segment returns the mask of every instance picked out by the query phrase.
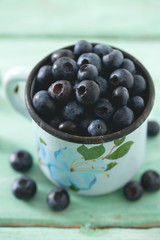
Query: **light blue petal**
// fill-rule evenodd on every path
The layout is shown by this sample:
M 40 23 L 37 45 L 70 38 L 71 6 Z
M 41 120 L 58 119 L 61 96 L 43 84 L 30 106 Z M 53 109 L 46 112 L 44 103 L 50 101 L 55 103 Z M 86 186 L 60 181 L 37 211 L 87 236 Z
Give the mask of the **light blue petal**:
M 72 185 L 73 185 L 77 188 L 81 190 L 86 190 L 91 188 L 94 183 L 95 185 L 96 179 L 95 175 L 91 174 L 88 173 L 90 172 L 82 172 L 74 171 L 76 172 L 72 172 L 70 176 L 70 181 L 71 179 Z

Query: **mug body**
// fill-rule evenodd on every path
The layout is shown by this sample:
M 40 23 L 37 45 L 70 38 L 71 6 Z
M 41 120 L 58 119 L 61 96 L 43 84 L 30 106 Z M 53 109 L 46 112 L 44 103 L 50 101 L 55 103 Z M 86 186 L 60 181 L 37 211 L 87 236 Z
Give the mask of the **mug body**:
M 48 179 L 52 181 L 55 185 L 70 189 L 82 195 L 99 195 L 108 193 L 118 189 L 128 182 L 138 171 L 143 161 L 144 157 L 146 137 L 146 121 L 137 129 L 128 135 L 113 141 L 106 142 L 98 144 L 82 144 L 66 141 L 58 138 L 48 133 L 40 127 L 33 121 L 34 130 L 35 132 L 38 157 L 38 162 L 42 171 Z

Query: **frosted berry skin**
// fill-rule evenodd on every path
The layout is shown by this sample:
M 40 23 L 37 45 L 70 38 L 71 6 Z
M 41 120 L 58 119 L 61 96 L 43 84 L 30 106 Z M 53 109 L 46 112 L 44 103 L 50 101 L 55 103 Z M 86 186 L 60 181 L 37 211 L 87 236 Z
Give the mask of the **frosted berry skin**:
M 55 81 L 49 88 L 48 91 L 50 95 L 53 99 L 61 102 L 65 102 L 69 100 L 71 98 L 72 90 L 72 86 L 70 82 L 66 80 Z
M 112 88 L 114 88 L 120 86 L 127 87 L 125 88 L 130 89 L 132 88 L 134 83 L 134 79 L 132 75 L 128 70 L 124 69 L 118 69 L 113 72 L 112 73 L 109 78 L 109 82 Z
M 78 85 L 76 89 L 76 98 L 78 102 L 84 105 L 92 105 L 97 101 L 100 94 L 100 89 L 98 85 L 95 81 L 87 80 L 83 80 L 85 81 L 81 81 Z
M 104 121 L 99 119 L 97 119 L 93 121 L 89 124 L 88 128 L 88 132 L 90 136 L 98 136 L 105 135 L 107 132 L 107 127 Z
M 54 211 L 61 211 L 67 208 L 70 202 L 70 198 L 66 190 L 65 189 L 57 188 L 55 189 L 54 189 L 48 194 L 47 199 L 48 206 Z
M 74 121 L 79 119 L 79 117 L 81 117 L 84 111 L 84 110 L 83 106 L 79 104 L 75 101 L 70 101 L 72 102 L 69 102 L 63 107 L 62 112 L 62 116 L 63 116 L 65 120 L 69 120 Z
M 112 115 L 113 117 L 114 109 L 112 105 L 108 99 L 103 99 L 105 98 L 101 99 L 97 102 L 97 103 L 94 109 L 94 112 L 97 117 L 103 119 L 103 120 L 107 120 L 111 119 Z
M 112 69 L 115 69 L 120 67 L 122 63 L 124 58 L 122 52 L 118 50 L 114 50 L 112 51 L 108 54 L 103 56 L 102 60 L 103 62 L 104 67 L 110 69 L 108 68 Z
M 97 54 L 93 53 L 84 53 L 78 58 L 77 63 L 78 67 L 80 67 L 82 65 L 87 64 L 91 64 L 97 67 L 98 71 L 100 72 L 102 68 L 101 59 Z
M 72 51 L 68 49 L 63 49 L 59 50 L 55 52 L 51 55 L 51 60 L 52 64 L 58 59 L 62 57 L 67 57 L 73 59 L 74 59 L 74 56 Z
M 131 59 L 125 58 L 124 59 L 122 63 L 121 68 L 128 70 L 131 74 L 135 74 L 136 73 L 136 69 L 134 64 L 133 61 L 129 60 Z
M 116 130 L 120 130 L 130 125 L 130 123 L 131 125 L 134 119 L 134 114 L 132 110 L 126 106 L 123 107 L 118 109 L 113 116 L 113 125 Z
M 132 88 L 133 95 L 142 96 L 143 96 L 145 92 L 147 87 L 145 79 L 140 75 L 135 75 L 134 77 L 134 81 L 133 90 Z
M 126 106 L 129 100 L 129 94 L 128 90 L 124 87 L 120 86 L 120 87 L 115 88 L 112 93 L 112 101 L 113 105 L 117 108 L 124 106 Z
M 127 199 L 131 201 L 135 201 L 141 198 L 143 194 L 143 189 L 141 185 L 137 182 L 132 181 L 130 182 L 125 185 L 123 190 L 124 194 L 124 195 L 126 198 Z
M 92 44 L 84 40 L 81 40 L 77 42 L 74 47 L 74 52 L 75 56 L 78 56 L 84 53 L 92 52 Z
M 54 63 L 52 69 L 52 73 L 56 80 L 61 80 L 63 79 L 71 81 L 72 80 L 77 76 L 77 72 L 78 70 L 76 62 L 74 60 L 70 58 L 64 57 L 57 59 Z
M 58 127 L 59 130 L 63 132 L 65 132 L 71 134 L 75 134 L 77 131 L 77 127 L 75 123 L 71 121 L 65 121 L 61 123 L 60 123 Z
M 101 57 L 110 53 L 110 51 L 111 53 L 113 49 L 111 49 L 113 48 L 108 45 L 102 44 L 96 44 L 93 49 L 93 52 L 100 56 Z
M 144 190 L 150 192 L 154 192 L 160 189 L 160 176 L 156 171 L 150 170 L 148 171 L 147 171 L 142 175 L 141 180 L 141 185 L 142 185 Z
M 100 91 L 100 97 L 107 97 L 108 89 L 109 89 L 108 82 L 106 79 L 100 76 L 98 76 L 95 80 L 95 82 L 99 85 Z
M 79 81 L 86 80 L 86 79 L 89 80 L 94 80 L 96 79 L 98 75 L 98 71 L 96 67 L 94 65 L 90 64 L 85 64 L 81 66 L 78 71 L 77 77 Z
M 131 109 L 135 112 L 136 115 L 138 115 L 143 112 L 145 106 L 143 98 L 139 96 L 135 96 L 131 98 L 130 103 L 131 104 L 129 104 Z
M 42 66 L 39 70 L 37 74 L 36 81 L 36 87 L 40 90 L 47 90 L 50 85 L 54 82 L 54 78 L 52 72 L 52 67 L 49 65 L 46 65 Z
M 18 151 L 12 153 L 9 158 L 10 163 L 13 169 L 19 172 L 24 172 L 28 171 L 31 167 L 33 162 L 32 156 L 26 151 L 22 150 L 18 150 Z
M 160 126 L 158 122 L 154 121 L 148 121 L 147 132 L 148 137 L 152 137 L 158 135 L 160 130 Z

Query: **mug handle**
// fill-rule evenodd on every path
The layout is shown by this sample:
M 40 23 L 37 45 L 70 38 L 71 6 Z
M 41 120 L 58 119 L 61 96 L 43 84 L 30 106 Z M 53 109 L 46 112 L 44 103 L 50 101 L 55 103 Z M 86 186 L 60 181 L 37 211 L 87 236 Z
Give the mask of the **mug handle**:
M 16 110 L 21 114 L 26 117 L 26 118 L 31 120 L 31 118 L 27 110 L 25 103 L 24 90 L 24 86 L 22 86 L 21 82 L 25 83 L 28 77 L 31 70 L 31 68 L 30 67 L 22 66 L 16 66 L 10 69 L 4 74 L 3 81 L 4 88 L 7 98 L 11 104 L 14 108 Z

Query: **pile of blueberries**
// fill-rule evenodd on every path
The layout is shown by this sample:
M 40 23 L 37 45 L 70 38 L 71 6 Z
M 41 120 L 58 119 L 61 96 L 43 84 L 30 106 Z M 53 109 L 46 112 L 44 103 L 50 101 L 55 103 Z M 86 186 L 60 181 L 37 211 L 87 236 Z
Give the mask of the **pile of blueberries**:
M 38 115 L 45 121 L 54 128 L 66 133 L 83 136 L 97 136 L 109 134 L 122 129 L 132 124 L 135 119 L 138 118 L 145 108 L 147 95 L 147 84 L 145 79 L 137 70 L 133 61 L 125 57 L 121 51 L 104 44 L 92 44 L 86 41 L 82 40 L 74 45 L 73 49 L 62 49 L 55 52 L 51 55 L 50 64 L 42 66 L 37 73 L 35 84 L 35 93 L 33 97 L 33 105 Z

